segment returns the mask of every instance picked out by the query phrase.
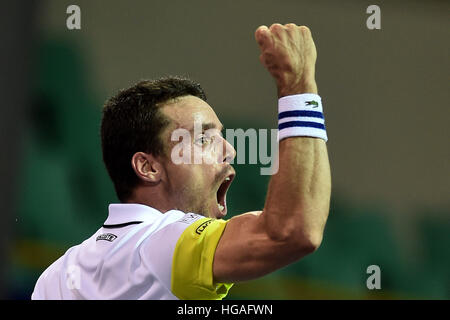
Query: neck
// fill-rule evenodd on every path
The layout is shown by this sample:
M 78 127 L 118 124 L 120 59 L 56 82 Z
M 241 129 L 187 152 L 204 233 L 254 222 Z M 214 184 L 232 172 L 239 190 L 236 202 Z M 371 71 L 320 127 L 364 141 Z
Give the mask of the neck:
M 177 206 L 170 200 L 168 196 L 163 196 L 160 191 L 154 190 L 152 191 L 148 190 L 144 190 L 148 188 L 136 188 L 132 196 L 124 203 L 133 203 L 146 205 L 158 210 L 163 213 L 164 213 L 170 210 L 177 209 Z

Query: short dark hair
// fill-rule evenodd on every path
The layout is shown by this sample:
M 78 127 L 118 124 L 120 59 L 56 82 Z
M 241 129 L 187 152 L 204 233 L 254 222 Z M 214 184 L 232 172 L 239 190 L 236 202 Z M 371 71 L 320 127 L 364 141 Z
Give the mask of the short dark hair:
M 154 80 L 144 80 L 127 89 L 122 90 L 116 95 L 109 99 L 104 105 L 101 126 L 101 137 L 103 160 L 114 185 L 118 197 L 121 202 L 125 202 L 132 194 L 139 181 L 131 165 L 131 158 L 137 152 L 151 153 L 155 156 L 164 156 L 165 147 L 160 135 L 163 129 L 169 124 L 169 120 L 159 111 L 159 107 L 165 102 L 182 96 L 191 95 L 198 97 L 206 102 L 206 95 L 199 84 L 189 79 L 180 77 L 167 77 Z

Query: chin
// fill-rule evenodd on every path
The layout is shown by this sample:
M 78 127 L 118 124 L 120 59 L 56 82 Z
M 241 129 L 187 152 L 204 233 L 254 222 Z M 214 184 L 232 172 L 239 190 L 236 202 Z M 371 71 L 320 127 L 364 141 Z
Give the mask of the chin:
M 212 210 L 211 211 L 210 215 L 209 215 L 211 218 L 222 219 L 226 216 L 227 211 L 226 208 L 222 209 L 218 208 L 217 204 L 215 203 Z
M 216 219 L 220 219 L 224 218 L 226 214 L 226 210 L 221 211 L 218 207 L 216 201 L 214 201 L 212 205 L 206 209 L 203 209 L 199 214 L 203 215 L 203 216 Z

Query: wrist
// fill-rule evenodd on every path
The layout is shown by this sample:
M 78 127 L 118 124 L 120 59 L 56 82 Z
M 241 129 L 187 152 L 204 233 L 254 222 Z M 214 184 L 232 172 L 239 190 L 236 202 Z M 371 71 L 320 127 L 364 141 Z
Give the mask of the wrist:
M 314 78 L 310 79 L 303 79 L 296 83 L 295 82 L 291 82 L 286 84 L 281 84 L 277 85 L 278 93 L 278 98 L 279 98 L 290 95 L 309 93 L 318 94 L 318 89 L 317 84 Z

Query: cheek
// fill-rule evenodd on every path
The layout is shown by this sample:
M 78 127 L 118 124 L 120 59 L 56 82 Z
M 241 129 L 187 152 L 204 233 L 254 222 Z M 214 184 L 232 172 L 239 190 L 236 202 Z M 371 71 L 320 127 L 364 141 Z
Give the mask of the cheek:
M 186 191 L 199 192 L 204 192 L 204 189 L 209 186 L 207 185 L 207 181 L 204 170 L 201 165 L 197 165 L 183 164 L 184 165 L 174 166 L 177 167 L 172 174 L 173 180 L 176 180 L 176 185 L 181 189 Z
M 182 194 L 186 188 L 192 180 L 192 173 L 187 165 L 177 165 L 170 161 L 166 165 L 165 171 L 166 169 L 167 184 L 168 192 L 176 194 L 181 192 Z
M 215 177 L 215 167 L 204 163 L 195 165 L 196 164 L 186 164 L 176 165 L 172 163 L 167 166 L 168 176 L 171 188 L 170 192 L 178 193 L 189 202 L 196 202 L 196 203 L 204 201 L 215 195 L 214 187 Z
M 186 177 L 184 181 L 185 185 L 185 191 L 193 197 L 193 201 L 197 203 L 208 201 L 211 197 L 215 197 L 214 184 L 215 179 L 214 170 L 213 166 L 209 165 L 201 164 L 203 165 L 192 165 L 192 167 L 188 177 Z

